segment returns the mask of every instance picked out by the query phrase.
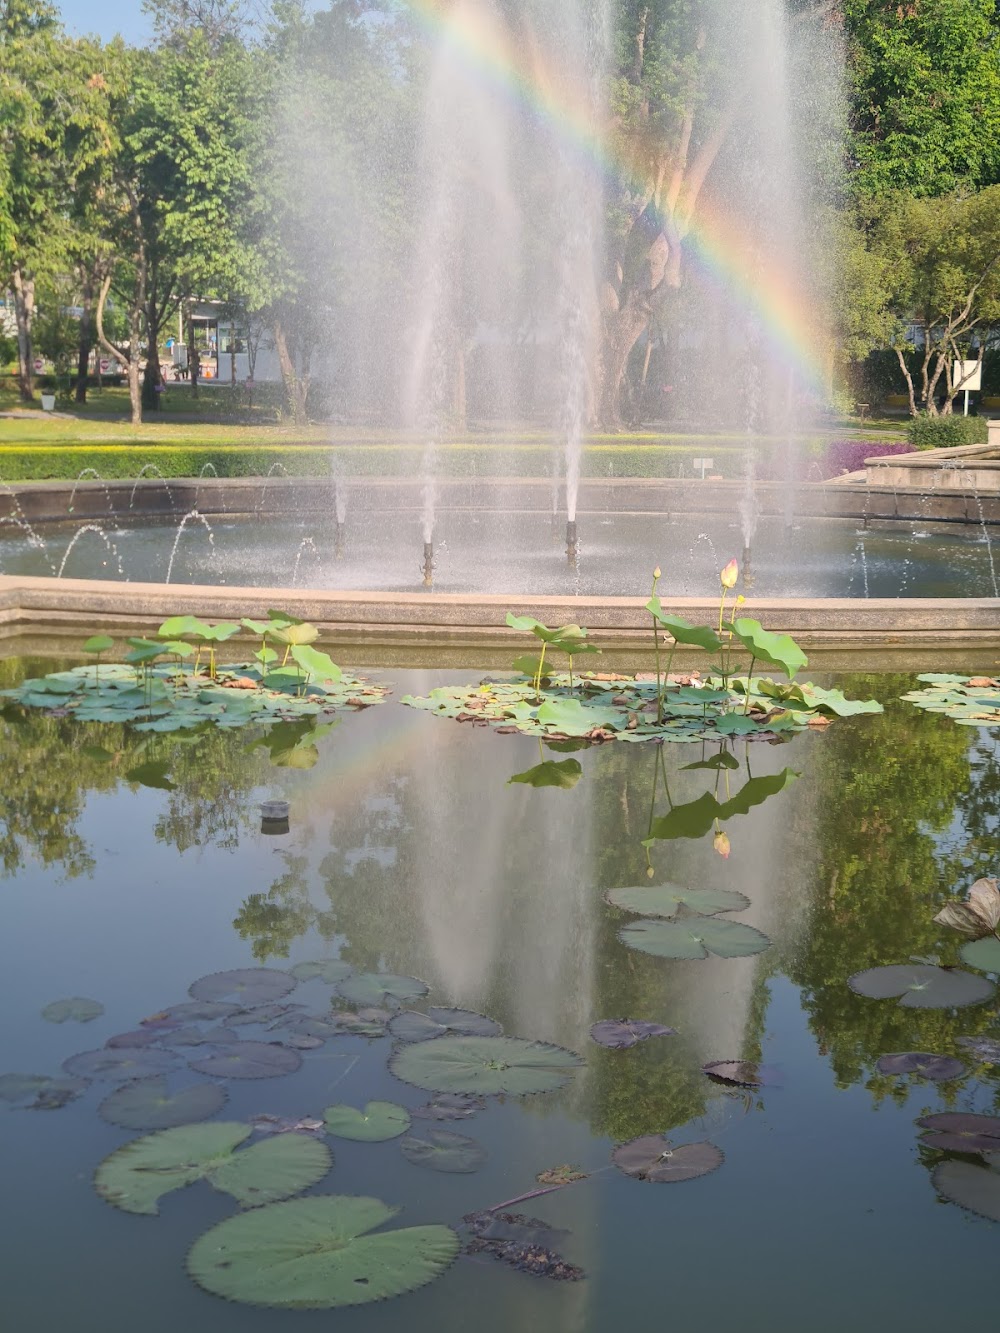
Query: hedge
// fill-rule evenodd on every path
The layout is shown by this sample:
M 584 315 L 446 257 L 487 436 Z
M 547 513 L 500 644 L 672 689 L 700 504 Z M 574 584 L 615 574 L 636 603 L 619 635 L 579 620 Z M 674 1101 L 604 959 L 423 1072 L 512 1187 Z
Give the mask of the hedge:
M 953 414 L 945 416 L 922 415 L 910 420 L 907 427 L 907 434 L 910 445 L 918 449 L 939 448 L 985 444 L 989 441 L 988 423 L 986 418 L 975 416 L 967 417 Z

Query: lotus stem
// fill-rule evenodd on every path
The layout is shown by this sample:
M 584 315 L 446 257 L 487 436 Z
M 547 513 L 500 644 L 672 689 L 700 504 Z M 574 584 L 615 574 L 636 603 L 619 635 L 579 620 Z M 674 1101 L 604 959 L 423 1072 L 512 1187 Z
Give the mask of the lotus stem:
M 746 687 L 746 698 L 744 710 L 744 715 L 747 715 L 749 711 L 752 674 L 756 660 L 755 656 L 751 656 L 750 668 L 749 668 Z

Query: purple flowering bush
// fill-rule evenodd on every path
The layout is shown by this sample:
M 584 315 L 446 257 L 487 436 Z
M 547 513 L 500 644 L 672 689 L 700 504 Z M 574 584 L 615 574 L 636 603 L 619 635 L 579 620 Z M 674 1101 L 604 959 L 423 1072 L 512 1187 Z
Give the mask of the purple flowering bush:
M 832 440 L 823 449 L 815 460 L 811 460 L 808 470 L 810 479 L 823 480 L 836 477 L 848 472 L 861 471 L 864 467 L 866 458 L 912 453 L 914 448 L 907 442 L 896 441 L 856 440 Z

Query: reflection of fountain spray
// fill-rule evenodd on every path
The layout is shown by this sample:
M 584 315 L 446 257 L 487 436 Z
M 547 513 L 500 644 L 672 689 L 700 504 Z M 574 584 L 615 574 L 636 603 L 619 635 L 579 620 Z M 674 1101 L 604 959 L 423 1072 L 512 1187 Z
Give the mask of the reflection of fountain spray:
M 171 489 L 169 483 L 157 466 L 151 463 L 143 465 L 139 472 L 130 494 L 129 505 L 129 510 L 133 509 L 136 492 L 140 482 L 147 474 L 154 475 L 163 483 L 168 499 L 172 508 L 173 502 Z M 212 465 L 206 463 L 206 467 Z
M 207 520 L 197 509 L 193 509 L 183 517 L 178 527 L 170 555 L 165 579 L 165 583 L 170 583 L 174 564 L 181 538 L 189 522 L 194 520 L 200 523 L 206 530 L 212 557 L 215 553 L 215 545 L 213 529 Z
M 347 486 L 344 479 L 340 474 L 341 466 L 339 455 L 335 452 L 331 457 L 331 474 L 333 478 L 334 496 L 335 538 L 335 558 L 339 560 L 343 558 L 345 539 L 347 507 Z
M 108 553 L 116 561 L 118 577 L 124 579 L 124 573 L 120 556 L 117 548 L 105 532 L 97 524 L 85 524 L 79 528 L 68 545 L 56 572 L 56 577 L 62 577 L 67 563 L 78 542 L 85 534 L 92 533 L 100 537 L 104 544 Z
M 297 586 L 302 556 L 306 550 L 310 550 L 314 556 L 317 566 L 322 564 L 319 552 L 312 537 L 304 537 L 300 543 L 296 555 L 292 574 L 291 587 Z

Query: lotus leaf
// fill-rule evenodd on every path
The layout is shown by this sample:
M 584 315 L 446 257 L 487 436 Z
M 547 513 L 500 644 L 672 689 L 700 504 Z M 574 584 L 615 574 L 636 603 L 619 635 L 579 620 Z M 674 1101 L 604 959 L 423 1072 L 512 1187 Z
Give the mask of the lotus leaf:
M 301 1004 L 274 1002 L 243 1009 L 239 1009 L 226 1020 L 227 1025 L 231 1027 L 261 1025 L 265 1024 L 274 1025 L 293 1018 L 304 1013 L 305 1006 Z
M 959 969 L 949 969 L 921 964 L 906 964 L 878 967 L 858 973 L 848 979 L 848 985 L 859 995 L 880 999 L 899 997 L 899 1004 L 904 1007 L 921 1008 L 947 1008 L 978 1004 L 990 999 L 994 993 L 994 986 L 985 979 Z
M 286 623 L 284 625 L 272 624 L 268 631 L 270 637 L 276 641 L 290 647 L 310 645 L 320 636 L 317 627 L 302 622 Z
M 462 1120 L 470 1118 L 486 1108 L 485 1098 L 471 1094 L 439 1093 L 428 1103 L 410 1110 L 412 1119 L 426 1119 L 443 1121 Z
M 763 952 L 772 944 L 767 936 L 746 924 L 694 915 L 674 920 L 652 919 L 629 923 L 619 933 L 619 938 L 628 946 L 659 957 L 678 959 L 704 959 L 711 954 L 726 958 L 744 957 Z
M 587 705 L 576 699 L 549 699 L 536 710 L 536 721 L 547 733 L 570 736 L 584 736 L 597 729 L 606 728 L 618 731 L 626 725 L 627 719 L 619 709 Z
M 593 1025 L 590 1030 L 591 1037 L 597 1044 L 613 1049 L 627 1049 L 653 1036 L 676 1035 L 676 1029 L 646 1021 L 627 1019 L 619 1020 L 603 1020 Z
M 157 1077 L 127 1083 L 113 1091 L 99 1106 L 98 1113 L 108 1122 L 129 1129 L 158 1130 L 176 1127 L 209 1119 L 223 1107 L 227 1099 L 225 1089 L 213 1083 L 198 1083 L 170 1095 L 165 1078 Z
M 420 1042 L 438 1038 L 449 1034 L 465 1036 L 502 1036 L 502 1027 L 493 1020 L 472 1011 L 457 1009 L 447 1009 L 431 1007 L 427 1014 L 408 1010 L 396 1015 L 388 1024 L 390 1033 L 399 1040 L 407 1042 Z
M 943 1150 L 969 1153 L 1000 1152 L 1000 1118 L 980 1114 L 947 1112 L 923 1116 L 916 1122 L 921 1128 L 930 1132 L 923 1135 L 922 1141 L 928 1146 Z
M 681 906 L 703 915 L 744 910 L 750 906 L 750 899 L 738 891 L 719 889 L 691 889 L 669 883 L 647 887 L 643 886 L 611 890 L 605 895 L 609 903 L 626 911 L 649 917 L 674 918 Z
M 404 1107 L 390 1102 L 374 1101 L 367 1103 L 363 1111 L 348 1105 L 336 1105 L 327 1107 L 324 1113 L 326 1129 L 332 1135 L 360 1142 L 380 1142 L 390 1140 L 406 1133 L 411 1123 L 410 1115 Z
M 797 672 L 808 664 L 806 656 L 790 636 L 766 631 L 757 620 L 749 618 L 736 618 L 733 623 L 733 633 L 755 659 L 778 667 L 786 673 L 793 680 Z
M 239 1036 L 226 1027 L 217 1026 L 204 1030 L 194 1026 L 188 1026 L 166 1032 L 160 1038 L 163 1045 L 173 1048 L 195 1047 L 205 1045 L 229 1045 L 239 1042 Z
M 434 1092 L 524 1095 L 552 1090 L 565 1084 L 572 1070 L 583 1062 L 576 1053 L 554 1045 L 506 1037 L 442 1037 L 433 1041 L 399 1047 L 390 1058 L 389 1070 L 403 1081 Z
M 928 688 L 903 694 L 902 698 L 927 711 L 945 713 L 959 724 L 982 726 L 1000 725 L 1000 686 L 988 678 L 949 676 L 925 674 L 918 677 Z M 989 679 L 989 683 L 972 683 Z
M 487 1150 L 476 1140 L 449 1130 L 432 1128 L 426 1130 L 426 1139 L 408 1135 L 400 1141 L 400 1151 L 414 1165 L 447 1173 L 474 1173 L 488 1160 Z
M 729 771 L 739 771 L 740 764 L 736 757 L 726 749 L 708 759 L 683 766 L 682 771 L 694 771 L 701 770 L 718 771 L 722 770 Z
M 987 1219 L 1000 1222 L 1000 1171 L 993 1165 L 979 1165 L 957 1161 L 945 1161 L 936 1166 L 932 1174 L 932 1181 L 935 1188 L 942 1197 L 963 1208 Z
M 355 969 L 348 963 L 339 959 L 325 959 L 316 961 L 302 962 L 295 965 L 290 969 L 290 974 L 300 981 L 306 981 L 312 979 L 318 979 L 328 984 L 335 985 L 353 974 Z
M 427 993 L 429 987 L 417 978 L 379 973 L 362 973 L 347 978 L 338 984 L 337 991 L 340 996 L 356 1005 L 372 1005 L 398 1008 L 403 1004 L 419 998 Z
M 89 1022 L 104 1014 L 104 1006 L 98 1001 L 83 997 L 72 997 L 67 999 L 52 1002 L 43 1008 L 41 1015 L 45 1020 L 60 1024 L 68 1021 Z
M 105 1042 L 105 1046 L 110 1049 L 144 1047 L 153 1045 L 159 1041 L 163 1031 L 150 1028 L 141 1028 L 136 1030 L 113 1035 Z
M 324 1143 L 297 1135 L 273 1137 L 236 1154 L 235 1149 L 253 1133 L 251 1125 L 224 1122 L 169 1129 L 132 1141 L 105 1158 L 95 1173 L 95 1188 L 103 1199 L 124 1211 L 150 1215 L 158 1213 L 158 1200 L 165 1194 L 205 1178 L 221 1192 L 229 1193 L 247 1208 L 289 1197 L 318 1182 L 329 1171 L 333 1158 Z
M 92 654 L 99 654 L 110 649 L 114 646 L 114 639 L 105 634 L 98 634 L 88 638 L 82 646 L 84 652 Z
M 239 1006 L 233 1003 L 218 1001 L 201 1001 L 196 1000 L 183 1002 L 172 1006 L 158 1014 L 158 1018 L 168 1018 L 180 1023 L 228 1020 L 239 1012 Z
M 191 1069 L 210 1077 L 248 1079 L 277 1077 L 296 1071 L 302 1065 L 302 1057 L 297 1051 L 281 1045 L 261 1042 L 239 1042 L 233 1046 L 221 1049 L 212 1054 L 190 1061 Z
M 1000 941 L 993 935 L 965 944 L 961 951 L 962 959 L 969 965 L 981 971 L 1000 974 Z
M 306 672 L 309 677 L 322 681 L 339 682 L 342 677 L 342 672 L 339 666 L 334 663 L 329 655 L 304 644 L 297 644 L 292 647 L 292 656 L 299 666 Z
M 189 993 L 194 1000 L 215 1001 L 235 1000 L 239 1005 L 247 1008 L 278 1000 L 295 988 L 297 980 L 282 970 L 263 968 L 249 968 L 232 970 L 208 975 L 193 983 L 189 988 Z
M 459 1237 L 447 1226 L 435 1225 L 372 1233 L 399 1212 L 376 1199 L 335 1195 L 295 1200 L 227 1219 L 198 1238 L 188 1255 L 187 1266 L 192 1280 L 212 1294 L 253 1305 L 291 1309 L 328 1309 L 359 1305 L 392 1297 L 423 1287 L 446 1270 L 459 1252 Z
M 718 652 L 722 645 L 718 635 L 715 630 L 705 626 L 696 626 L 678 616 L 664 613 L 660 597 L 653 597 L 646 607 L 659 625 L 666 629 L 676 643 L 698 647 L 709 653 Z
M 954 1057 L 944 1056 L 928 1053 L 909 1052 L 883 1055 L 876 1063 L 877 1072 L 888 1075 L 901 1075 L 914 1074 L 932 1081 L 948 1081 L 962 1076 L 965 1071 L 963 1062 Z
M 146 1078 L 170 1071 L 178 1066 L 178 1057 L 171 1052 L 147 1048 L 122 1048 L 94 1050 L 80 1053 L 64 1061 L 62 1067 L 70 1076 L 103 1081 L 122 1082 L 129 1080 Z
M 637 1138 L 615 1149 L 612 1154 L 612 1161 L 621 1171 L 635 1179 L 656 1183 L 671 1183 L 689 1180 L 705 1175 L 717 1169 L 723 1164 L 724 1154 L 712 1143 L 702 1142 L 673 1147 L 665 1136 L 650 1135 Z
M 508 784 L 522 784 L 537 788 L 555 788 L 565 790 L 572 790 L 583 775 L 583 769 L 578 761 L 570 759 L 560 762 L 550 760 L 539 764 L 524 772 L 514 775 L 508 780 Z

